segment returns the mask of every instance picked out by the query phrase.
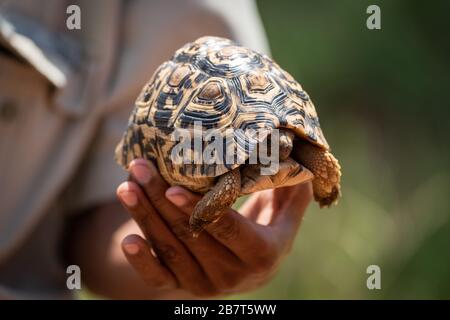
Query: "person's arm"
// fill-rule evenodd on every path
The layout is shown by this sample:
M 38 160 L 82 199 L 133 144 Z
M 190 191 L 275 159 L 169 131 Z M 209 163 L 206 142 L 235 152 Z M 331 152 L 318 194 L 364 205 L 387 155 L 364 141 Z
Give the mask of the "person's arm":
M 288 253 L 312 194 L 310 183 L 297 186 L 264 191 L 251 196 L 238 213 L 232 210 L 223 216 L 220 221 L 211 225 L 196 239 L 191 236 L 188 225 L 189 215 L 200 197 L 180 187 L 169 188 L 154 167 L 148 168 L 139 162 L 131 170 L 132 181 L 121 183 L 117 192 L 120 200 L 135 221 L 116 203 L 103 206 L 89 214 L 73 228 L 70 250 L 71 260 L 80 265 L 84 284 L 95 293 L 113 298 L 180 298 L 211 297 L 250 290 L 267 282 L 275 272 L 280 261 Z

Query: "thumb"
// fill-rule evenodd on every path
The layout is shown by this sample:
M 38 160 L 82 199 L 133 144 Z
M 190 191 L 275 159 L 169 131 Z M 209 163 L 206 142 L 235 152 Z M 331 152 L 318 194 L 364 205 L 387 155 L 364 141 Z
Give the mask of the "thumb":
M 289 230 L 289 232 L 293 232 L 295 233 L 298 227 L 302 220 L 306 210 L 312 198 L 313 192 L 311 182 L 301 184 L 291 187 L 287 187 L 290 189 L 289 192 L 284 191 L 284 199 L 285 203 L 279 208 L 280 214 L 276 218 L 273 224 L 286 232 Z M 277 200 L 283 199 L 283 196 L 280 191 L 281 190 L 275 190 L 279 192 L 276 195 Z
M 194 208 L 197 203 L 202 197 L 182 187 L 178 186 L 174 186 L 166 190 L 165 195 L 167 199 L 180 209 L 180 210 L 189 215 L 191 214 Z

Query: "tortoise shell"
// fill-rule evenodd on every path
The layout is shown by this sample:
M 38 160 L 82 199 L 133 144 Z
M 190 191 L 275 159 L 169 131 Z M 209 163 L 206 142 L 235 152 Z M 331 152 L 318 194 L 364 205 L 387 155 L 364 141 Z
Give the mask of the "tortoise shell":
M 229 139 L 236 155 L 246 160 L 263 137 L 268 135 L 276 128 L 286 128 L 291 130 L 298 136 L 326 150 L 330 149 L 321 129 L 315 108 L 308 95 L 293 77 L 267 56 L 247 48 L 239 46 L 231 40 L 215 37 L 202 37 L 176 51 L 171 60 L 163 63 L 144 87 L 138 97 L 126 131 L 116 150 L 116 161 L 126 168 L 134 158 L 143 158 L 156 161 L 162 175 L 170 185 L 183 185 L 194 191 L 205 192 L 209 190 L 217 177 L 236 167 L 240 164 L 185 164 L 174 163 L 170 157 L 171 151 L 177 142 L 170 138 L 171 133 L 176 129 L 192 130 L 198 123 L 203 130 L 213 129 Z M 248 128 L 266 134 L 255 137 Z M 242 130 L 233 131 L 229 128 Z

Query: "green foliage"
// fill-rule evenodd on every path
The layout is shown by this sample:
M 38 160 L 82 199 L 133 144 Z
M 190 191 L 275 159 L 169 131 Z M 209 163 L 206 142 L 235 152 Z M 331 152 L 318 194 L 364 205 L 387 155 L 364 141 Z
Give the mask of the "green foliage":
M 442 1 L 427 2 L 419 1 L 280 1 L 260 0 L 258 4 L 269 39 L 275 60 L 301 82 L 315 103 L 326 135 L 343 168 L 343 197 L 338 206 L 328 210 L 319 210 L 315 203 L 310 206 L 292 252 L 277 275 L 269 285 L 255 292 L 236 297 L 242 298 L 305 299 L 313 298 L 326 299 L 354 298 L 359 299 L 450 298 L 450 208 L 449 193 L 450 181 L 449 158 L 450 44 L 448 40 L 448 17 L 450 2 Z M 372 264 L 380 265 L 382 274 L 382 290 L 369 291 L 366 287 L 366 267 Z M 381 7 L 382 30 L 368 30 L 366 26 L 366 7 L 375 3 Z

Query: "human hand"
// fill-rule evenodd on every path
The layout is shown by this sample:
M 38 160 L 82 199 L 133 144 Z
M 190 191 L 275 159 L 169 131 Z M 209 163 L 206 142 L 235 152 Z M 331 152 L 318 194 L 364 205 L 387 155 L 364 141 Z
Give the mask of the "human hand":
M 122 242 L 122 248 L 129 262 L 150 287 L 172 291 L 182 289 L 198 297 L 208 297 L 246 291 L 257 287 L 267 282 L 274 273 L 283 257 L 289 252 L 306 208 L 312 197 L 312 189 L 310 183 L 264 191 L 251 195 L 238 212 L 231 209 L 216 223 L 209 225 L 197 238 L 193 238 L 189 228 L 189 217 L 195 205 L 202 197 L 181 187 L 169 187 L 152 163 L 139 159 L 130 164 L 131 181 L 122 183 L 117 190 L 118 198 L 140 227 L 145 238 L 135 234 L 126 236 Z

